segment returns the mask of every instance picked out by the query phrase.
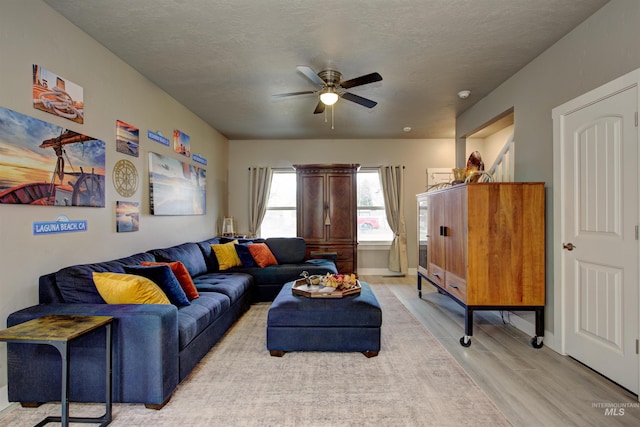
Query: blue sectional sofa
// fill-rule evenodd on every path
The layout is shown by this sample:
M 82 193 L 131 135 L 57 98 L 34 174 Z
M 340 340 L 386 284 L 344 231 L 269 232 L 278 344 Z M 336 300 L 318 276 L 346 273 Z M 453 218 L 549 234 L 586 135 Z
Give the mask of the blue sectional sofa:
M 328 260 L 305 260 L 306 244 L 302 238 L 273 238 L 255 241 L 266 243 L 279 264 L 260 268 L 239 266 L 221 271 L 211 245 L 221 243 L 220 239 L 214 238 L 149 251 L 110 261 L 70 266 L 39 278 L 39 304 L 13 313 L 8 317 L 7 325 L 12 326 L 48 314 L 101 315 L 113 316 L 113 377 L 112 396 L 114 402 L 143 403 L 148 407 L 158 409 L 165 405 L 175 388 L 250 306 L 253 301 L 272 301 L 286 282 L 299 278 L 302 270 L 314 274 L 337 273 L 335 264 Z M 106 304 L 93 283 L 93 272 L 125 273 L 125 268 L 145 262 L 183 262 L 200 295 L 185 306 L 150 304 Z M 60 400 L 60 355 L 53 347 L 46 345 L 8 344 L 8 401 L 21 402 L 24 406 Z M 104 402 L 104 330 L 98 330 L 73 342 L 70 351 L 70 400 L 80 402 Z

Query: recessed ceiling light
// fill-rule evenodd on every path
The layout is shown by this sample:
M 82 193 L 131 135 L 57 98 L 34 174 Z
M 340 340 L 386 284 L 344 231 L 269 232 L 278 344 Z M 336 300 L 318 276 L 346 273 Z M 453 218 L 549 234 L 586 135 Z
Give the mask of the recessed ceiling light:
M 467 99 L 470 95 L 471 91 L 467 90 L 460 90 L 462 91 L 458 92 L 458 97 L 461 99 Z
M 407 126 L 403 128 L 403 131 L 405 132 L 409 132 L 413 129 L 411 127 Z

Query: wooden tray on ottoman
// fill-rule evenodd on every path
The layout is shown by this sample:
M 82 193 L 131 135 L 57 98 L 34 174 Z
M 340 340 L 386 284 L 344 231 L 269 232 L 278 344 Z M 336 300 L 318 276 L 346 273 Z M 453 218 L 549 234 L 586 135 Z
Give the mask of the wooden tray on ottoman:
M 336 288 L 326 287 L 321 284 L 317 285 L 308 285 L 304 279 L 297 279 L 292 286 L 292 293 L 296 295 L 300 295 L 312 298 L 341 298 L 345 296 L 359 294 L 361 291 L 361 286 L 359 281 L 356 281 L 356 286 L 346 290 L 337 290 Z

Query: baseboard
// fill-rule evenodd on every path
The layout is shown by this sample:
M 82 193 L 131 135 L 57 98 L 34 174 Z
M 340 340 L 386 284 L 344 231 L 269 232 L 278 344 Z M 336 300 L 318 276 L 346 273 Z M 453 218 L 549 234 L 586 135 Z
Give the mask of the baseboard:
M 385 268 L 358 268 L 358 275 L 362 276 L 363 275 L 375 275 L 392 277 L 395 276 L 403 277 L 401 273 L 397 272 L 393 272 Z M 405 276 L 417 276 L 417 269 L 413 268 L 409 269 L 407 275 L 403 275 Z
M 509 321 L 513 326 L 532 337 L 535 336 L 535 313 L 526 311 L 528 312 L 509 312 Z M 556 347 L 555 338 L 554 334 L 545 328 L 543 341 L 545 347 L 547 347 L 554 351 L 559 353 L 559 351 Z
M 11 404 L 8 400 L 8 386 L 4 385 L 6 386 L 0 387 L 0 411 L 1 411 L 9 407 Z
M 358 268 L 358 274 L 359 276 L 368 275 L 386 275 L 391 274 L 390 270 L 389 270 L 385 268 Z

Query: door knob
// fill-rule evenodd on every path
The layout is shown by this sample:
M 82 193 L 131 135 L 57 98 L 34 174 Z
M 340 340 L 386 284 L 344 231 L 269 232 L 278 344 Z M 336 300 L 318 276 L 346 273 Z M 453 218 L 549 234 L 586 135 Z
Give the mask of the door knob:
M 571 243 L 563 243 L 563 249 L 565 249 L 569 251 L 571 251 L 577 247 Z

